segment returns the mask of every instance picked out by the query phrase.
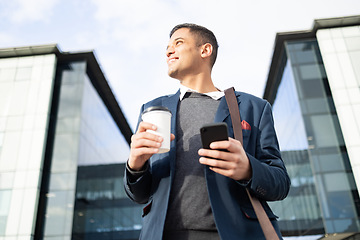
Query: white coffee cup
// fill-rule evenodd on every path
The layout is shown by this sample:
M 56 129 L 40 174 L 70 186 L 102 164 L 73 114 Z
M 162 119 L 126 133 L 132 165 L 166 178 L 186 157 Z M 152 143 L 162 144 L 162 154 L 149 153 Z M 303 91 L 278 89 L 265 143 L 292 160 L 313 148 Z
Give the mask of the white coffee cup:
M 171 116 L 172 116 L 171 112 L 168 108 L 160 106 L 153 106 L 155 107 L 150 107 L 145 110 L 143 112 L 141 117 L 144 122 L 152 123 L 153 124 L 157 127 L 156 131 L 152 130 L 148 130 L 146 131 L 160 136 L 164 139 L 159 149 L 159 153 L 164 153 L 169 151 L 170 150 L 170 146 L 171 124 Z

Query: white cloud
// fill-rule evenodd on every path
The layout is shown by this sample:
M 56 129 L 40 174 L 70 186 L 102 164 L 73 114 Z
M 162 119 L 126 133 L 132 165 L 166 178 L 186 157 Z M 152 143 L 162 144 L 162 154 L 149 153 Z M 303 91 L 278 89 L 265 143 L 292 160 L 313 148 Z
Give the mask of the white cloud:
M 104 56 L 104 59 L 113 59 L 110 61 L 104 60 L 103 64 L 107 67 L 106 72 L 112 82 L 121 104 L 128 116 L 131 123 L 136 121 L 139 107 L 146 101 L 157 96 L 173 92 L 177 85 L 177 81 L 166 77 L 165 50 L 168 39 L 168 34 L 172 27 L 179 23 L 191 22 L 203 25 L 214 31 L 220 45 L 219 56 L 213 72 L 213 79 L 216 85 L 222 89 L 233 86 L 238 90 L 248 92 L 261 97 L 268 72 L 276 32 L 285 31 L 306 30 L 312 27 L 313 20 L 317 18 L 343 16 L 348 15 L 356 11 L 346 6 L 353 5 L 360 5 L 354 0 L 345 0 L 341 2 L 333 0 L 321 0 L 317 1 L 307 0 L 300 2 L 286 0 L 268 1 L 263 0 L 248 2 L 233 0 L 185 0 L 179 1 L 157 0 L 91 0 L 96 7 L 95 17 L 102 27 L 102 35 L 98 38 L 107 39 L 117 48 L 107 54 L 119 54 L 115 56 Z
M 123 25 L 136 26 L 145 23 L 151 20 L 152 18 L 161 16 L 158 14 L 166 10 L 169 6 L 166 1 L 156 0 L 149 1 L 143 0 L 134 1 L 132 0 L 91 0 L 97 7 L 97 11 L 95 16 L 98 20 L 103 21 L 114 19 L 121 20 Z
M 16 47 L 12 44 L 14 44 L 15 41 L 16 43 L 16 38 L 12 35 L 10 33 L 4 32 L 0 32 L 0 46 L 5 47 Z
M 166 35 L 164 35 L 164 28 L 167 31 L 169 23 L 165 17 L 170 10 L 171 12 L 171 5 L 166 1 L 157 0 L 149 1 L 141 1 L 123 0 L 119 1 L 115 0 L 92 0 L 96 8 L 95 18 L 100 22 L 106 31 L 104 31 L 108 36 L 110 38 L 126 46 L 126 48 L 136 54 L 141 52 L 145 48 L 153 47 L 154 45 L 161 44 L 163 45 L 167 43 Z M 164 39 L 160 43 L 158 39 Z
M 30 0 L 32 1 L 26 0 L 14 0 L 9 2 L 8 9 L 11 11 L 6 14 L 10 21 L 14 23 L 22 23 L 30 21 L 30 22 L 43 21 L 48 21 L 52 15 L 54 6 L 60 1 L 58 0 Z
M 214 31 L 220 45 L 218 60 L 213 71 L 213 80 L 218 87 L 223 88 L 234 86 L 238 90 L 248 92 L 261 97 L 268 72 L 276 32 L 285 31 L 306 30 L 311 28 L 314 19 L 359 14 L 355 11 L 360 8 L 360 1 L 356 0 L 305 0 L 301 1 L 289 0 L 259 1 L 219 0 L 93 0 L 89 1 L 77 0 L 26 0 L 0 1 L 0 22 L 1 26 L 0 43 L 5 48 L 9 43 L 22 46 L 50 40 L 59 43 L 63 51 L 95 49 L 105 73 L 131 123 L 136 122 L 138 111 L 142 103 L 156 96 L 173 92 L 177 87 L 177 81 L 169 78 L 166 73 L 165 50 L 171 28 L 179 23 L 191 22 L 203 25 Z

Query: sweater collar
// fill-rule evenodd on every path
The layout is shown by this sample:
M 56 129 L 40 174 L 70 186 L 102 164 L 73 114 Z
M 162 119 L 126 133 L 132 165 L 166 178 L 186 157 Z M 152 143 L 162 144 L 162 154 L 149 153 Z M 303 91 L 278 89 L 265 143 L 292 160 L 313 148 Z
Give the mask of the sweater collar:
M 216 91 L 212 92 L 204 93 L 203 94 L 208 96 L 215 100 L 219 100 L 220 99 L 224 96 L 224 92 L 220 90 L 221 91 Z M 197 91 L 192 89 L 185 86 L 181 84 L 180 85 L 180 101 L 182 101 L 184 97 L 187 92 L 199 92 Z

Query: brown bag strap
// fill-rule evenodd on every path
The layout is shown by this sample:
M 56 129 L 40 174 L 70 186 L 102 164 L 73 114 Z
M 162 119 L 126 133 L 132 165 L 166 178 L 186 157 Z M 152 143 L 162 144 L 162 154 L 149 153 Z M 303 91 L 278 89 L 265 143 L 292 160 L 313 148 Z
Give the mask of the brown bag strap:
M 246 187 L 246 191 L 249 197 L 250 201 L 252 205 L 261 227 L 265 236 L 266 240 L 280 240 L 264 209 L 260 202 L 256 197 L 252 197 L 248 189 Z M 238 106 L 237 98 L 236 98 L 234 89 L 233 87 L 225 90 L 225 96 L 228 106 L 231 117 L 233 128 L 235 139 L 241 142 L 243 146 L 243 138 L 242 131 L 240 114 Z

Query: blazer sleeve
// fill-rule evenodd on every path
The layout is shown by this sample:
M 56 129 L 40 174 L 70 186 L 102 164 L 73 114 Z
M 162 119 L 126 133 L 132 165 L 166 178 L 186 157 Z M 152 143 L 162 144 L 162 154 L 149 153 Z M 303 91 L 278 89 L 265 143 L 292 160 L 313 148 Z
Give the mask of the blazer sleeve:
M 139 176 L 134 177 L 130 171 L 126 168 L 125 170 L 124 179 L 124 183 L 125 191 L 128 196 L 131 200 L 140 204 L 144 204 L 148 202 L 150 198 L 151 180 L 151 174 L 149 168 L 149 164 L 147 164 L 146 170 L 142 172 L 143 173 Z
M 290 179 L 280 153 L 277 137 L 275 131 L 273 118 L 270 104 L 266 102 L 259 121 L 256 142 L 255 157 L 247 153 L 252 169 L 252 179 L 246 186 L 260 199 L 267 201 L 283 200 L 287 195 L 290 188 Z
M 129 198 L 133 201 L 138 203 L 143 204 L 148 202 L 150 198 L 151 186 L 152 183 L 151 168 L 149 163 L 148 160 L 144 168 L 144 170 L 137 174 L 133 174 L 128 168 L 128 167 L 125 168 L 124 179 L 124 185 L 125 191 Z M 138 120 L 137 129 L 141 120 L 141 113 L 142 113 L 144 109 L 144 104 L 141 108 L 140 115 Z

